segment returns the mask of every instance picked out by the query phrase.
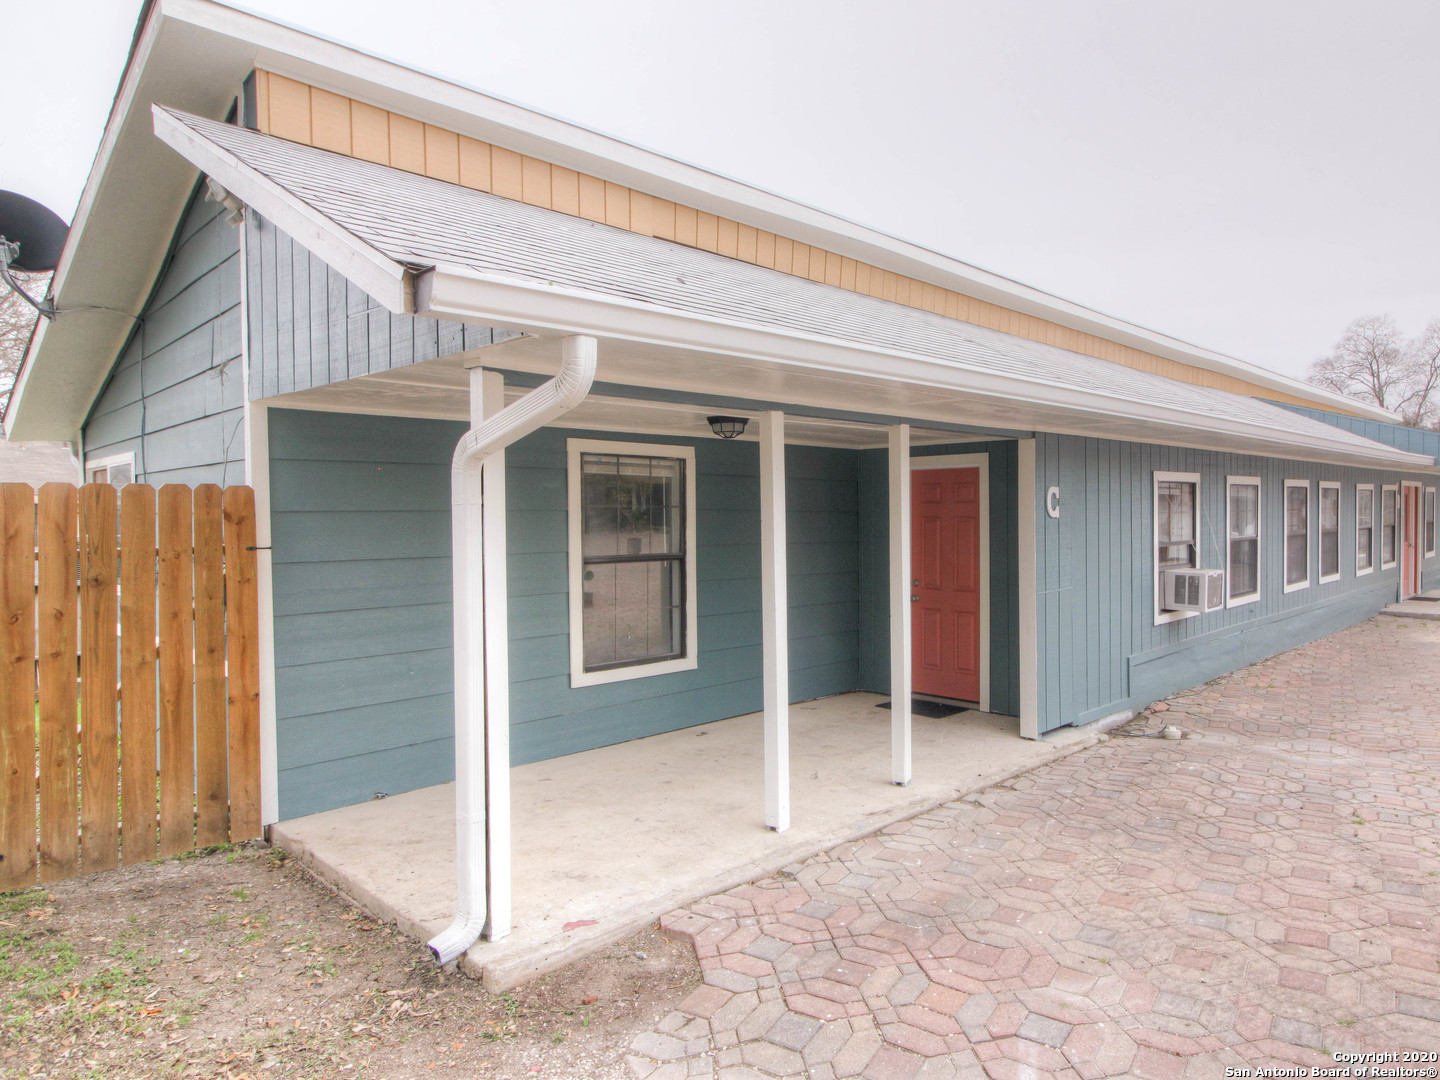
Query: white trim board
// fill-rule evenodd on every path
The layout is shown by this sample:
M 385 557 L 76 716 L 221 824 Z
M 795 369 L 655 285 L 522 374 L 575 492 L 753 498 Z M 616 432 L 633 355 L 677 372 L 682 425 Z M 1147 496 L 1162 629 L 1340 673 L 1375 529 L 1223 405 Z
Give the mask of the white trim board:
M 566 457 L 567 479 L 567 541 L 570 681 L 572 688 L 598 685 L 695 669 L 698 665 L 699 644 L 696 551 L 696 472 L 694 447 L 680 444 L 621 442 L 568 438 Z M 686 598 L 685 655 L 672 659 L 589 672 L 584 671 L 584 628 L 581 492 L 581 456 L 584 452 L 677 458 L 685 462 L 685 580 Z
M 980 631 L 980 689 L 979 710 L 989 713 L 991 701 L 991 620 L 989 452 L 925 456 L 910 456 L 910 472 L 934 469 L 967 468 L 979 468 L 980 531 L 980 602 L 981 608 Z

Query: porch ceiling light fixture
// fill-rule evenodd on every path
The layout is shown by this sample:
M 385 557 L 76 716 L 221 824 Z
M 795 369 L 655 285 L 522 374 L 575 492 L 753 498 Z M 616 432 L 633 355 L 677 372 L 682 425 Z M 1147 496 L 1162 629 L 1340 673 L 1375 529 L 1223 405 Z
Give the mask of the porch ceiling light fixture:
M 748 417 L 721 415 L 713 415 L 706 418 L 713 433 L 723 439 L 729 440 L 734 439 L 743 434 L 748 423 Z

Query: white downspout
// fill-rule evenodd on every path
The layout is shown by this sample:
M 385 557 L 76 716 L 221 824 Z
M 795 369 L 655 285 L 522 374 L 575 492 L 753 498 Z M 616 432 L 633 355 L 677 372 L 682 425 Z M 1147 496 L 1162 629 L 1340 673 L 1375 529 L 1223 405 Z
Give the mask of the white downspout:
M 483 648 L 485 616 L 482 543 L 482 498 L 481 467 L 488 457 L 577 406 L 588 393 L 596 374 L 597 339 L 579 335 L 566 337 L 562 343 L 562 365 L 557 375 L 462 436 L 452 457 L 452 589 L 454 612 L 457 892 L 457 909 L 454 923 L 428 943 L 439 964 L 446 964 L 462 955 L 479 938 L 485 926 L 487 889 L 485 687 Z M 491 934 L 497 937 L 509 928 L 496 925 Z M 509 769 L 509 761 L 492 763 L 495 768 Z

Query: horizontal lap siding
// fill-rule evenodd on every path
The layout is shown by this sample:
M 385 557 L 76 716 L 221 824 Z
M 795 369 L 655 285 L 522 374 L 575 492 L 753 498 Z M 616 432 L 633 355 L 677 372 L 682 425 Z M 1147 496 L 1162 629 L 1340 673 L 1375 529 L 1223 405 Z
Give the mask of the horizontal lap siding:
M 224 221 L 221 208 L 197 195 L 191 200 L 178 231 L 175 247 L 131 339 L 114 368 L 85 425 L 85 454 L 91 460 L 134 452 L 136 479 L 153 485 L 244 482 L 243 389 L 241 382 L 241 321 L 238 230 Z
M 448 461 L 463 424 L 271 409 L 270 421 L 281 814 L 288 817 L 449 780 L 453 773 Z M 761 701 L 758 450 L 754 444 L 694 440 L 697 465 L 697 561 L 699 664 L 697 670 L 577 689 L 569 687 L 565 439 L 585 433 L 544 429 L 507 450 L 512 761 L 523 763 L 757 710 Z M 792 697 L 796 700 L 855 689 L 859 684 L 857 453 L 792 446 L 787 452 Z M 632 441 L 675 444 L 683 439 L 618 435 Z
M 917 447 L 911 452 L 914 458 L 938 455 L 987 453 L 989 466 L 990 595 L 990 706 L 992 713 L 1019 715 L 1018 649 L 1017 470 L 1016 444 L 1010 441 Z M 861 687 L 888 694 L 890 690 L 888 560 L 888 501 L 887 450 L 860 451 L 859 480 L 861 513 L 860 572 Z
M 245 219 L 250 331 L 250 397 L 257 400 L 393 369 L 491 344 L 494 335 L 486 328 L 422 317 L 392 314 L 370 296 L 253 211 Z
M 1041 730 L 1090 721 L 1162 697 L 1358 621 L 1396 598 L 1398 566 L 1355 577 L 1355 485 L 1377 485 L 1377 553 L 1379 485 L 1400 483 L 1402 474 L 1218 453 L 1194 449 L 1041 434 L 1036 452 L 1037 604 Z M 1200 474 L 1201 566 L 1226 569 L 1226 476 L 1260 476 L 1262 483 L 1260 601 L 1156 626 L 1154 617 L 1153 478 L 1156 471 Z M 1283 494 L 1285 479 L 1306 479 L 1311 491 L 1310 587 L 1285 594 Z M 1318 481 L 1341 482 L 1340 580 L 1319 585 Z M 1060 517 L 1052 520 L 1044 510 L 1045 493 L 1052 485 L 1060 489 Z M 1422 564 L 1440 577 L 1440 558 Z

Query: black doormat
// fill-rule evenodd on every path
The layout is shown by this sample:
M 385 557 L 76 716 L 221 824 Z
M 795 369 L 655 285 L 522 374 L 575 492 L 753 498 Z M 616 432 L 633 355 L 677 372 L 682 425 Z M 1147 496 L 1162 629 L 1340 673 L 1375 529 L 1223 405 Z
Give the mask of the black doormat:
M 971 710 L 963 706 L 947 704 L 919 698 L 912 698 L 911 714 L 929 718 L 940 719 L 967 712 Z M 886 701 L 878 704 L 877 708 L 891 709 L 891 701 Z

